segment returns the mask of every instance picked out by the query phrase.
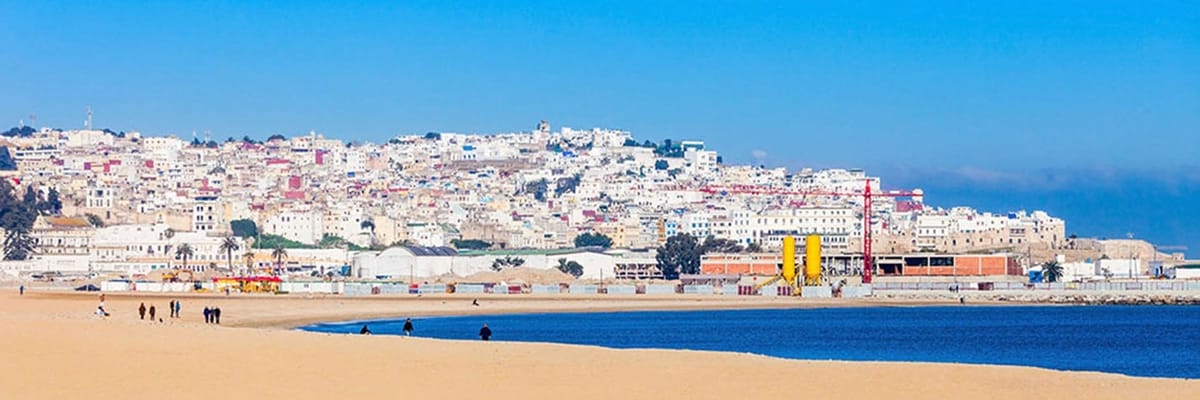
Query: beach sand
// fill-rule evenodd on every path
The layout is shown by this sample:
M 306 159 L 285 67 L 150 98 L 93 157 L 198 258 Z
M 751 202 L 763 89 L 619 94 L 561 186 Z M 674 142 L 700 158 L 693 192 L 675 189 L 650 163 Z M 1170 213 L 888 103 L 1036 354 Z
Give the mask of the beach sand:
M 1039 368 L 912 363 L 879 363 L 787 360 L 744 354 L 664 350 L 622 350 L 551 344 L 435 340 L 381 335 L 368 336 L 310 333 L 288 329 L 308 322 L 449 314 L 644 309 L 689 309 L 828 306 L 842 303 L 765 298 L 580 298 L 480 296 L 481 307 L 470 306 L 471 297 L 449 296 L 378 298 L 182 295 L 183 319 L 166 319 L 168 296 L 107 294 L 106 306 L 113 315 L 106 319 L 92 315 L 98 303 L 97 293 L 27 293 L 22 297 L 11 291 L 0 295 L 0 399 L 212 399 L 277 399 L 408 398 L 563 398 L 586 399 L 631 398 L 797 398 L 881 399 L 900 398 L 1020 399 L 1200 399 L 1200 381 L 1127 377 L 1113 374 L 1051 371 Z M 136 309 L 141 302 L 156 305 L 164 324 L 138 321 Z M 200 309 L 206 305 L 222 307 L 222 326 L 203 325 Z M 860 301 L 851 305 L 906 305 L 920 302 Z

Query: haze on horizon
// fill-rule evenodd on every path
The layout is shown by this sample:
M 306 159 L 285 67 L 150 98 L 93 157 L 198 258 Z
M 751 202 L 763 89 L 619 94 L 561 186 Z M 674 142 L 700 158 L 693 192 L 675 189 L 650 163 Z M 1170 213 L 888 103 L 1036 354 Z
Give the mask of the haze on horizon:
M 863 167 L 890 186 L 925 188 L 936 205 L 971 205 L 985 210 L 1044 209 L 1067 219 L 1069 232 L 1120 238 L 1128 232 L 1162 244 L 1184 244 L 1200 255 L 1200 212 L 1186 208 L 1200 193 L 1196 158 L 1200 144 L 1200 5 L 1183 1 L 1006 3 L 950 2 L 691 2 L 617 1 L 598 5 L 543 1 L 510 1 L 470 4 L 433 2 L 322 4 L 315 2 L 264 2 L 248 4 L 5 2 L 0 21 L 0 43 L 8 58 L 0 72 L 0 126 L 12 126 L 36 113 L 38 126 L 80 128 L 89 104 L 95 111 L 95 126 L 158 135 L 211 131 L 214 138 L 300 134 L 315 130 L 337 138 L 381 142 L 397 134 L 436 131 L 492 133 L 530 130 L 540 118 L 557 126 L 621 128 L 642 139 L 702 139 L 732 162 L 799 167 Z

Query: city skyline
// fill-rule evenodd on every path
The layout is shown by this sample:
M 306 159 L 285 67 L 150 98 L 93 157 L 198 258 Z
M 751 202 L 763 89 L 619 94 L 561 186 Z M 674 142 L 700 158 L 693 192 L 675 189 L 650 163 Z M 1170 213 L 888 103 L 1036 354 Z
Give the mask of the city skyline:
M 15 59 L 0 76 L 0 89 L 22 95 L 0 98 L 0 111 L 10 127 L 36 113 L 38 126 L 81 128 L 87 105 L 96 110 L 95 126 L 160 135 L 211 131 L 215 140 L 317 131 L 348 140 L 382 142 L 397 134 L 442 131 L 490 133 L 527 130 L 540 118 L 559 126 L 625 128 L 641 139 L 700 139 L 721 150 L 727 162 L 798 168 L 866 168 L 900 187 L 936 186 L 949 203 L 983 204 L 990 209 L 1048 209 L 1098 236 L 1117 237 L 1130 233 L 1162 243 L 1199 245 L 1200 213 L 1173 207 L 1200 193 L 1194 150 L 1200 146 L 1200 9 L 1180 2 L 1030 4 L 1020 7 L 949 2 L 844 4 L 619 2 L 602 5 L 520 1 L 475 6 L 430 3 L 331 5 L 295 3 L 149 5 L 119 2 L 91 6 L 53 2 L 17 3 L 7 6 L 0 41 Z

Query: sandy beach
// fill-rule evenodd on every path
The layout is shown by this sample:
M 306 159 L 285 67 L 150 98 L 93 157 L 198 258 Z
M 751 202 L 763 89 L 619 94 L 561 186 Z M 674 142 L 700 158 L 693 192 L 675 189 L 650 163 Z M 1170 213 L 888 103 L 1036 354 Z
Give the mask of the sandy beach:
M 623 350 L 551 344 L 451 341 L 386 336 L 334 335 L 295 331 L 289 328 L 313 322 L 429 315 L 571 311 L 810 307 L 844 305 L 913 305 L 913 301 L 798 302 L 793 299 L 646 297 L 629 298 L 479 297 L 481 306 L 471 306 L 471 297 L 449 296 L 378 298 L 189 295 L 175 296 L 107 294 L 106 306 L 113 315 L 105 320 L 93 314 L 98 302 L 97 293 L 27 293 L 23 297 L 7 289 L 0 299 L 0 399 L 130 399 L 391 398 L 414 396 L 429 398 L 784 398 L 797 397 L 868 399 L 901 398 L 1028 399 L 1130 399 L 1135 398 L 1200 399 L 1200 381 L 1128 377 L 1114 374 L 1055 371 L 1024 367 L 786 360 L 746 354 L 657 350 Z M 156 305 L 162 317 L 171 298 L 182 299 L 182 318 L 160 324 L 137 320 L 138 304 Z M 200 310 L 206 305 L 222 307 L 222 326 L 205 325 Z

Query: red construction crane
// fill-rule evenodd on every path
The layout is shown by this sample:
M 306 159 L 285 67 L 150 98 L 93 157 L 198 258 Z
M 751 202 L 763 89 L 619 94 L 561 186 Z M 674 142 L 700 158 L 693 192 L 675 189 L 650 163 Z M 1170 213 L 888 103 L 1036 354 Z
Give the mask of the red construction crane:
M 860 192 L 810 191 L 800 192 L 777 188 L 749 185 L 737 185 L 725 187 L 719 186 L 704 186 L 699 191 L 713 195 L 734 194 L 793 196 L 832 196 L 844 197 L 857 196 L 863 197 L 863 258 L 864 262 L 863 277 L 863 283 L 872 283 L 873 265 L 871 234 L 872 199 L 876 197 L 889 197 L 893 198 L 908 197 L 919 197 L 924 195 L 920 190 L 891 190 L 884 192 L 871 192 L 871 180 L 867 178 L 864 190 Z

